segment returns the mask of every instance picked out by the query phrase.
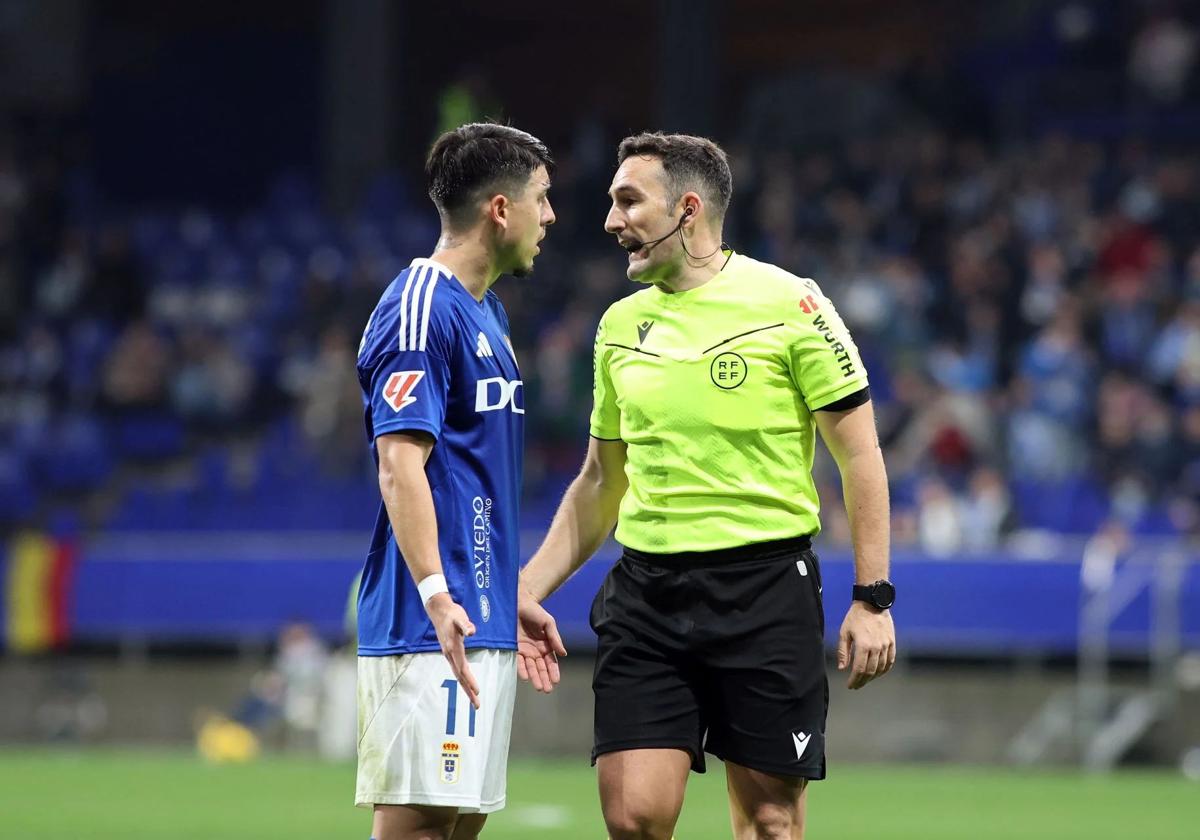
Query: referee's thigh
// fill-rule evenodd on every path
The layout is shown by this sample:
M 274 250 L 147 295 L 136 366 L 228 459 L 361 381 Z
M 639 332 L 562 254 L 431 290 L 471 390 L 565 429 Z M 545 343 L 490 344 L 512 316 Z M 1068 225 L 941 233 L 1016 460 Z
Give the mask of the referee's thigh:
M 629 838 L 661 838 L 667 840 L 671 837 L 682 807 L 691 758 L 687 752 L 676 749 L 638 749 L 606 753 L 597 759 L 601 806 L 609 836 L 614 840 Z
M 793 840 L 802 840 L 804 834 L 807 785 L 808 780 L 803 778 L 778 776 L 742 766 L 732 762 L 725 763 L 731 818 L 735 840 L 756 840 L 760 838 L 789 838 Z
M 593 686 L 595 698 L 595 737 L 592 761 L 605 754 L 625 750 L 682 749 L 691 756 L 693 769 L 703 770 L 702 725 L 699 703 L 686 653 L 680 613 L 688 608 L 687 575 L 623 558 L 611 570 L 593 604 L 590 620 L 598 640 Z
M 825 727 L 828 701 L 819 564 L 810 550 L 734 567 L 704 570 L 704 584 L 713 601 L 697 605 L 692 653 L 702 664 L 701 715 L 708 727 L 706 750 L 728 762 L 778 776 L 817 779 L 825 777 Z

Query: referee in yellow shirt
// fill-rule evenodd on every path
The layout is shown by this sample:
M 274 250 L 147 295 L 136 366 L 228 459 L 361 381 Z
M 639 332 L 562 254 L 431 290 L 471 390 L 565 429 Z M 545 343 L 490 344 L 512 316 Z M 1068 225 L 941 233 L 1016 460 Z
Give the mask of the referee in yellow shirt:
M 724 150 L 704 137 L 655 134 L 627 137 L 620 145 L 606 228 L 629 254 L 628 277 L 648 287 L 613 304 L 602 318 L 595 340 L 594 404 L 586 462 L 561 502 L 545 540 L 521 574 L 521 610 L 547 597 L 600 546 L 614 525 L 624 553 L 603 584 L 590 611 L 599 646 L 595 674 L 595 760 L 605 821 L 611 838 L 670 838 L 680 810 L 689 769 L 703 772 L 705 752 L 725 761 L 735 838 L 802 838 L 807 782 L 825 777 L 825 725 L 829 692 L 824 667 L 821 574 L 810 540 L 819 532 L 819 503 L 811 471 L 817 429 L 839 464 L 852 532 L 857 581 L 838 641 L 838 660 L 854 689 L 887 672 L 895 661 L 895 638 L 889 611 L 896 591 L 887 579 L 889 534 L 887 484 L 863 362 L 839 315 L 816 283 L 723 248 L 722 227 L 733 186 Z M 519 671 L 540 689 L 549 691 L 556 631 L 549 625 L 544 638 L 520 640 Z

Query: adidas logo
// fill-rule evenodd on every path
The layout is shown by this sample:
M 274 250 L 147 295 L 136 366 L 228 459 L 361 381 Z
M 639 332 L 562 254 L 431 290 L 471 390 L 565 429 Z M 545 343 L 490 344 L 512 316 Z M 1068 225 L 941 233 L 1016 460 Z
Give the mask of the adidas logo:
M 493 357 L 494 355 L 493 351 L 487 338 L 481 331 L 477 338 L 477 357 L 481 358 L 486 357 Z

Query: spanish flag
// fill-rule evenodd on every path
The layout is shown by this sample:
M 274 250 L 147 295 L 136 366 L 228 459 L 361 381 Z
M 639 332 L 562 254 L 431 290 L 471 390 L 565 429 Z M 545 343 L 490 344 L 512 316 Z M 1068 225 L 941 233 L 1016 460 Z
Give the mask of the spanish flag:
M 4 584 L 7 647 L 16 653 L 37 653 L 64 646 L 69 637 L 68 614 L 68 598 L 75 561 L 75 547 L 72 542 L 54 539 L 38 533 L 22 533 L 10 542 Z

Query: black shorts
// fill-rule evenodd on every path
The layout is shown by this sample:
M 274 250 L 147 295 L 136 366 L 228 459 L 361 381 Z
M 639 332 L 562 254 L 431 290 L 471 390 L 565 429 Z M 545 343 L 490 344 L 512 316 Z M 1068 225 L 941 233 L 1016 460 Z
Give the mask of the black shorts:
M 640 748 L 681 748 L 691 753 L 693 770 L 704 773 L 704 753 L 754 769 L 779 775 L 820 779 L 825 778 L 825 730 L 828 696 L 823 639 L 824 623 L 819 565 L 806 537 L 719 551 L 668 555 L 650 555 L 626 549 L 607 577 L 591 608 L 590 622 L 599 639 L 593 686 L 595 697 L 595 736 L 592 760 L 603 753 Z

